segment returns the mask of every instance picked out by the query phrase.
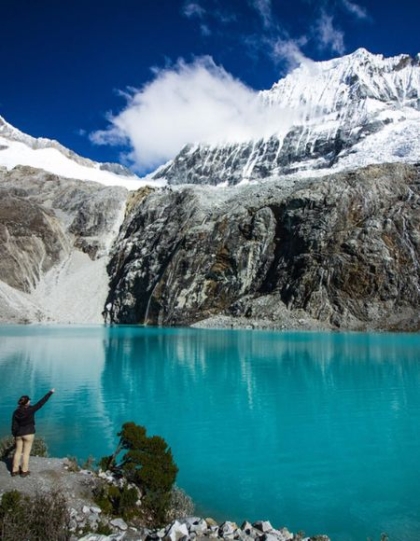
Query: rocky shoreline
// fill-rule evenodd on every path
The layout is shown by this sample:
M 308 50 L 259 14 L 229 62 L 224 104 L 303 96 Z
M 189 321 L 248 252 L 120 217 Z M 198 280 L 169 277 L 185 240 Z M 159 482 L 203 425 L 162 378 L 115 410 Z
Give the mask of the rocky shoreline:
M 80 538 L 73 538 L 74 541 L 158 541 L 191 541 L 220 540 L 231 541 L 235 540 L 246 541 L 330 541 L 326 535 L 320 535 L 309 537 L 293 534 L 287 528 L 275 529 L 269 521 L 257 521 L 253 523 L 246 521 L 239 527 L 235 522 L 228 521 L 218 524 L 212 519 L 208 518 L 204 519 L 200 517 L 187 517 L 172 522 L 162 529 L 151 530 L 146 528 L 138 529 L 129 526 L 121 519 L 114 519 L 110 523 L 118 531 L 110 535 L 105 535 L 90 533 Z
M 10 477 L 10 463 L 0 461 L 0 499 L 7 491 L 16 490 L 32 497 L 42 493 L 59 490 L 65 495 L 70 518 L 71 541 L 202 541 L 206 540 L 245 541 L 330 541 L 326 535 L 305 536 L 299 533 L 294 534 L 284 527 L 277 529 L 268 521 L 262 520 L 251 523 L 246 521 L 240 526 L 231 521 L 225 521 L 219 524 L 213 519 L 194 516 L 183 517 L 172 521 L 165 527 L 157 529 L 139 528 L 129 524 L 121 518 L 105 516 L 95 503 L 93 497 L 93 491 L 98 482 L 105 480 L 111 482 L 106 474 L 99 474 L 83 469 L 74 472 L 74 464 L 68 459 L 31 457 L 31 475 L 25 478 Z M 106 535 L 98 533 L 99 527 L 106 527 L 111 533 Z

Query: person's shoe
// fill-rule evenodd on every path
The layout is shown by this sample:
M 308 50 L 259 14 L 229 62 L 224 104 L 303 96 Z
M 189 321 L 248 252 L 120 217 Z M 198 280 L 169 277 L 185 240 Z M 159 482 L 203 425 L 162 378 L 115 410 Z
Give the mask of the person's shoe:
M 20 474 L 20 472 L 18 471 L 14 472 L 11 472 L 11 476 L 14 477 Z
M 26 472 L 21 471 L 20 474 L 21 477 L 26 477 L 30 475 L 30 471 L 26 471 Z

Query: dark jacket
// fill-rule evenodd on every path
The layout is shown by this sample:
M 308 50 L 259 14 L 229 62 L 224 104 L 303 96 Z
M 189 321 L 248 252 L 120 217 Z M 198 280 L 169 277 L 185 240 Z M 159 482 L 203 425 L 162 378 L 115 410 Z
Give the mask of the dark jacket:
M 12 418 L 12 435 L 15 437 L 28 435 L 35 434 L 35 412 L 39 410 L 47 401 L 53 393 L 50 391 L 40 400 L 36 404 L 32 406 L 19 406 L 14 412 Z

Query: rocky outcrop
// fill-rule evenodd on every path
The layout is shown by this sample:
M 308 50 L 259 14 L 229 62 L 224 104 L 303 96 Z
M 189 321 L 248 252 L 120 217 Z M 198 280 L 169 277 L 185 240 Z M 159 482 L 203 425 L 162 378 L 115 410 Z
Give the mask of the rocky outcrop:
M 28 322 L 33 321 L 77 322 L 101 322 L 104 302 L 107 294 L 108 280 L 105 269 L 109 250 L 123 217 L 128 190 L 118 187 L 106 187 L 98 183 L 63 178 L 34 168 L 19 166 L 10 171 L 0 169 L 0 321 Z
M 108 475 L 78 468 L 75 463 L 68 459 L 31 457 L 31 475 L 23 479 L 19 477 L 11 478 L 5 461 L 0 461 L 0 502 L 4 493 L 15 490 L 32 498 L 44 494 L 58 492 L 64 496 L 69 513 L 68 533 L 70 541 L 156 541 L 163 539 L 170 541 L 177 541 L 182 538 L 186 541 L 204 540 L 209 539 L 231 541 L 235 539 L 242 541 L 330 541 L 326 535 L 319 535 L 304 537 L 298 533 L 293 534 L 286 528 L 275 529 L 268 520 L 259 520 L 253 523 L 246 521 L 240 526 L 231 521 L 219 523 L 210 518 L 205 519 L 195 516 L 186 516 L 185 510 L 177 510 L 176 518 L 162 528 L 154 529 L 139 526 L 137 521 L 135 526 L 118 517 L 105 515 L 95 501 L 95 492 L 104 482 L 121 484 L 125 482 L 123 478 L 113 479 Z M 104 526 L 114 533 L 106 535 L 97 533 L 99 528 Z
M 419 258 L 420 254 L 420 175 L 418 166 L 389 164 L 297 182 L 282 181 L 224 189 L 186 186 L 175 189 L 156 190 L 139 198 L 127 216 L 113 250 L 110 265 L 110 292 L 107 302 L 107 318 L 108 322 L 162 325 L 189 325 L 219 314 L 235 317 L 268 320 L 278 327 L 284 314 L 315 321 L 326 327 L 353 329 L 417 329 L 419 325 L 417 313 L 420 300 Z

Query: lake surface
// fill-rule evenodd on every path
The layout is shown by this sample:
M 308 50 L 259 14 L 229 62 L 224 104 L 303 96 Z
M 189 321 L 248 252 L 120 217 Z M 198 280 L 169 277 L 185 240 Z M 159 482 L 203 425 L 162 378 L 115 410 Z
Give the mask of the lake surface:
M 239 331 L 113 327 L 0 326 L 0 437 L 9 433 L 11 414 L 20 395 L 28 393 L 35 402 L 53 386 L 57 392 L 37 415 L 37 433 L 46 439 L 51 456 L 101 457 L 113 451 L 122 422 L 133 421 L 146 427 L 149 435 L 158 434 L 168 442 L 180 471 L 176 482 L 196 501 L 197 514 L 221 520 L 270 520 L 273 526 L 305 531 L 307 535 L 325 533 L 335 541 L 378 540 L 385 531 L 392 541 L 412 541 L 420 537 L 420 335 L 411 334 L 358 334 Z

